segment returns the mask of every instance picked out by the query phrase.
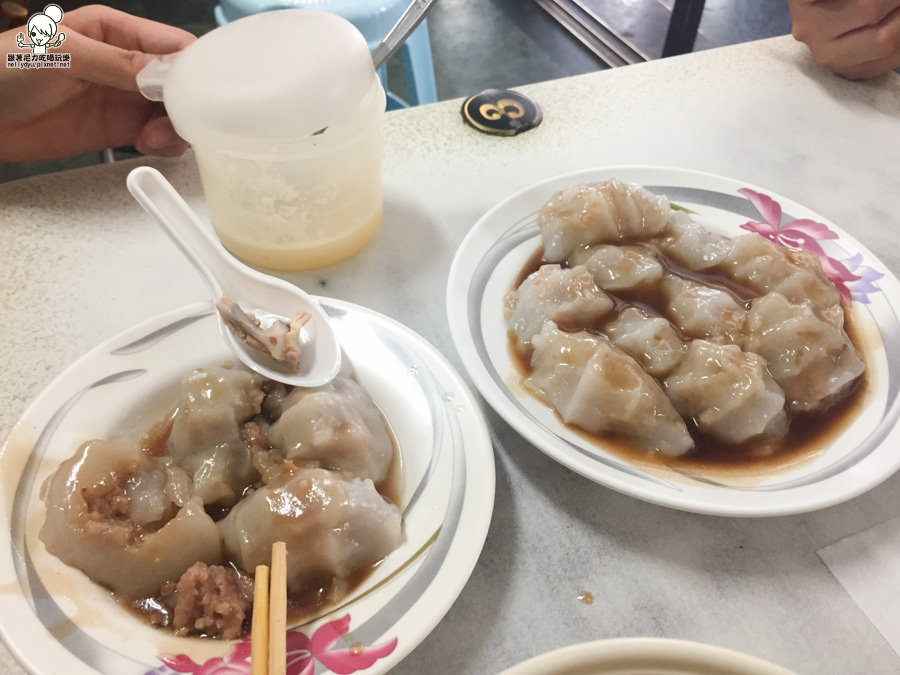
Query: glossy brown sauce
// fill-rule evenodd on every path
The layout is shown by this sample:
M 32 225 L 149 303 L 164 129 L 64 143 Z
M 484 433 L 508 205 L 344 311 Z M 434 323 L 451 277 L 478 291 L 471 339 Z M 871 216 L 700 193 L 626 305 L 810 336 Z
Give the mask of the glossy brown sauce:
M 332 604 L 331 594 L 334 585 L 332 577 L 324 577 L 312 579 L 299 590 L 288 590 L 286 611 L 288 626 L 297 625 L 318 615 L 325 608 Z M 173 634 L 174 606 L 164 598 L 159 594 L 127 602 L 119 603 L 140 619 L 158 629 L 165 630 Z M 341 599 L 351 593 L 364 582 L 377 565 L 363 569 L 340 581 L 340 594 Z M 246 612 L 242 627 L 242 635 L 249 635 L 252 625 L 252 602 Z M 253 575 L 247 574 L 228 561 L 225 566 L 230 567 L 245 578 L 247 585 L 252 588 Z M 190 637 L 213 638 L 217 637 L 199 633 Z
M 691 419 L 685 420 L 696 447 L 681 457 L 672 457 L 659 452 L 651 452 L 632 441 L 606 433 L 596 434 L 564 422 L 558 412 L 554 413 L 559 422 L 590 443 L 632 463 L 664 466 L 691 472 L 740 472 L 769 473 L 789 465 L 808 460 L 829 446 L 861 412 L 866 402 L 865 392 L 869 389 L 869 362 L 860 328 L 844 305 L 844 329 L 866 365 L 866 369 L 844 398 L 821 412 L 789 414 L 789 432 L 777 441 L 731 445 L 712 438 L 700 431 Z M 659 292 L 654 290 L 628 293 L 604 292 L 612 298 L 615 304 L 611 313 L 602 319 L 602 323 L 592 326 L 567 326 L 560 322 L 558 327 L 566 332 L 585 330 L 590 333 L 605 336 L 602 327 L 629 306 L 637 306 L 651 316 L 663 316 L 664 301 Z M 746 306 L 759 295 L 719 273 L 707 275 L 689 271 L 653 249 L 654 254 L 667 272 L 727 291 L 739 304 Z M 521 384 L 531 375 L 531 349 L 519 349 L 515 334 L 509 331 L 507 348 Z M 543 250 L 540 246 L 522 268 L 511 287 L 515 289 L 530 275 L 544 264 Z M 691 340 L 669 322 L 683 340 Z

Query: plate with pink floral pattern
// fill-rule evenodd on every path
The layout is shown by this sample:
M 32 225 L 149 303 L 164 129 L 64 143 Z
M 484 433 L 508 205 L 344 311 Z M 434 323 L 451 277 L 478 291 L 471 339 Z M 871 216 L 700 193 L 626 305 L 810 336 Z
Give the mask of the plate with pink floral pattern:
M 570 469 L 598 483 L 647 501 L 687 511 L 734 516 L 772 516 L 815 510 L 847 500 L 874 487 L 900 468 L 900 455 L 895 450 L 900 439 L 900 311 L 900 284 L 883 263 L 850 234 L 809 208 L 766 188 L 707 173 L 664 167 L 621 166 L 581 171 L 547 180 L 520 191 L 493 207 L 476 223 L 458 249 L 449 274 L 447 299 L 452 337 L 468 373 L 485 399 L 525 440 Z M 745 453 L 740 462 L 693 460 L 690 453 L 675 462 L 659 452 L 648 452 L 570 427 L 526 386 L 528 364 L 513 350 L 504 316 L 504 297 L 539 256 L 541 240 L 537 213 L 557 191 L 582 183 L 614 179 L 667 196 L 673 209 L 686 211 L 710 232 L 733 237 L 755 233 L 780 246 L 801 249 L 818 258 L 825 276 L 840 296 L 847 322 L 845 326 L 866 366 L 854 396 L 831 421 L 823 422 L 803 442 L 785 441 L 778 452 L 758 452 L 750 461 Z
M 49 553 L 38 535 L 46 513 L 40 488 L 58 465 L 88 439 L 117 437 L 123 431 L 164 411 L 182 377 L 194 369 L 234 362 L 218 331 L 214 309 L 208 303 L 184 307 L 141 324 L 100 345 L 67 369 L 31 404 L 4 443 L 0 459 L 2 505 L 8 526 L 0 536 L 0 632 L 16 657 L 30 673 L 107 673 L 119 675 L 235 675 L 251 673 L 249 636 L 239 640 L 188 638 L 154 628 L 114 600 L 110 593 Z M 385 673 L 410 653 L 442 619 L 467 581 L 485 541 L 493 507 L 494 469 L 492 445 L 479 406 L 457 373 L 431 345 L 403 325 L 362 307 L 330 299 L 320 299 L 332 322 L 356 377 L 391 426 L 403 467 L 396 498 L 402 513 L 403 540 L 349 596 L 299 625 L 288 625 L 287 674 Z

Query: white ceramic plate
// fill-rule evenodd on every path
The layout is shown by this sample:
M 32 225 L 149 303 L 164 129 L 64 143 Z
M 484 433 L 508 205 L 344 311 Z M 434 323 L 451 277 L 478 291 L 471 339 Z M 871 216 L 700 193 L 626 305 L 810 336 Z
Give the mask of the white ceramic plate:
M 217 663 L 231 673 L 249 673 L 249 643 L 176 638 L 149 627 L 113 601 L 108 593 L 46 552 L 37 535 L 45 513 L 38 491 L 45 478 L 86 439 L 111 437 L 155 409 L 163 410 L 183 375 L 198 367 L 235 361 L 222 340 L 210 305 L 194 305 L 164 315 L 125 332 L 93 350 L 60 375 L 29 407 L 4 444 L 0 458 L 3 510 L 8 525 L 0 536 L 0 631 L 19 661 L 32 673 L 105 673 L 117 675 L 171 675 L 183 672 L 213 672 Z M 405 543 L 390 555 L 352 596 L 313 623 L 292 628 L 288 635 L 289 673 L 312 672 L 386 672 L 422 641 L 446 613 L 468 579 L 483 546 L 493 509 L 494 481 L 493 452 L 484 419 L 469 390 L 445 359 L 419 336 L 390 319 L 351 304 L 322 299 L 357 376 L 391 424 L 398 440 L 404 468 L 403 494 Z
M 497 413 L 532 444 L 567 467 L 598 483 L 647 501 L 688 511 L 733 516 L 773 516 L 814 510 L 847 500 L 877 485 L 900 468 L 898 419 L 900 379 L 900 283 L 878 259 L 848 234 L 809 209 L 769 191 L 715 175 L 677 169 L 644 167 L 610 167 L 579 172 L 545 181 L 509 197 L 485 214 L 462 242 L 451 267 L 447 291 L 449 322 L 454 342 L 475 385 Z M 809 219 L 825 226 L 836 238 L 818 241 L 825 253 L 861 278 L 846 285 L 856 298 L 852 303 L 853 321 L 864 333 L 868 373 L 864 403 L 840 431 L 801 460 L 774 470 L 719 472 L 711 476 L 658 462 L 643 463 L 617 455 L 567 428 L 546 405 L 522 389 L 510 358 L 501 299 L 540 242 L 536 213 L 558 189 L 581 182 L 613 178 L 640 184 L 697 214 L 693 217 L 713 230 L 732 236 L 746 233 L 740 225 L 764 220 L 739 189 L 749 188 L 777 200 L 783 209 L 782 227 L 797 219 Z M 785 228 L 778 236 L 785 241 L 796 234 Z
M 670 639 L 642 638 L 623 638 L 597 641 L 570 646 L 535 657 L 505 671 L 500 675 L 640 675 L 648 674 L 659 675 L 793 675 L 790 671 L 757 658 L 731 650 L 701 643 Z

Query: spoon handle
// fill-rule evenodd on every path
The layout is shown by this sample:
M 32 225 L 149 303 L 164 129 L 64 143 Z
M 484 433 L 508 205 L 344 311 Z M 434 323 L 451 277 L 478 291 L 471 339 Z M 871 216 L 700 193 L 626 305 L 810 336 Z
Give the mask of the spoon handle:
M 437 0 L 413 0 L 380 44 L 373 50 L 372 56 L 376 71 L 389 59 L 424 19 Z
M 183 254 L 200 272 L 213 298 L 220 298 L 223 290 L 216 278 L 227 279 L 230 275 L 222 261 L 224 256 L 228 255 L 220 243 L 204 225 L 180 195 L 158 170 L 149 167 L 138 167 L 130 172 L 126 180 L 127 188 L 139 204 L 156 219 L 158 223 Z

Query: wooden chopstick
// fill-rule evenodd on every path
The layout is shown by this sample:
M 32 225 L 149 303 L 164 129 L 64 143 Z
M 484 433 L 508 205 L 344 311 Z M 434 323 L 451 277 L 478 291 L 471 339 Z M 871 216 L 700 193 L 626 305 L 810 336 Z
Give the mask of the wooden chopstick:
M 258 565 L 255 570 L 254 589 L 254 603 L 252 615 L 251 636 L 251 675 L 268 675 L 269 625 L 269 568 L 265 565 Z
M 285 675 L 286 669 L 286 620 L 287 600 L 286 577 L 286 546 L 284 542 L 274 542 L 272 549 L 272 561 L 269 596 L 269 651 L 268 655 L 269 675 Z
M 256 567 L 254 585 L 254 604 L 251 631 L 251 675 L 286 675 L 286 610 L 287 600 L 286 577 L 286 547 L 284 542 L 275 542 L 272 547 L 271 575 L 269 566 L 261 565 Z

